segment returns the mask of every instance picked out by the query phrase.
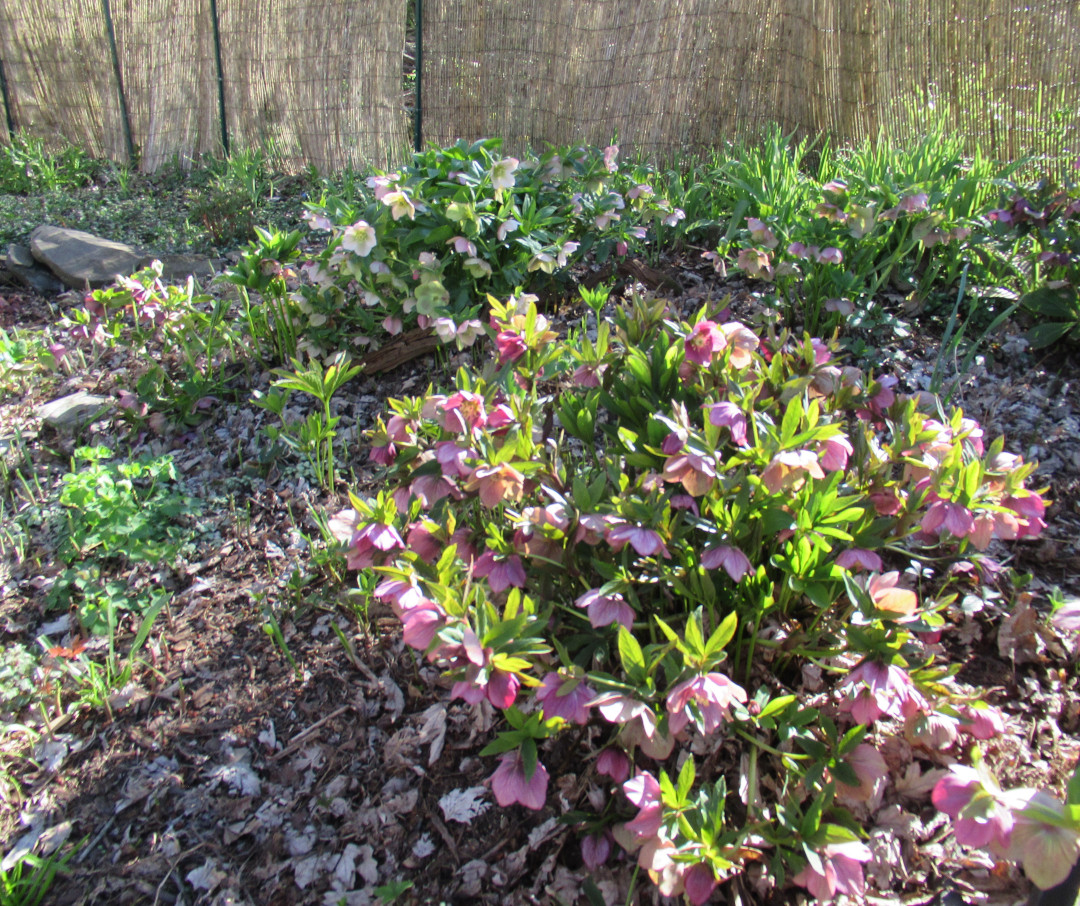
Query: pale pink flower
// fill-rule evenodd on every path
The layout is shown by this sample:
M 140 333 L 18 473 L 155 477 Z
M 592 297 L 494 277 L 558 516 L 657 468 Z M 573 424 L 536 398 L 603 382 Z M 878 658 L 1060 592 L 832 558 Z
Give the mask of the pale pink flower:
M 618 553 L 628 542 L 640 556 L 652 556 L 658 553 L 664 557 L 670 559 L 670 554 L 660 535 L 654 530 L 627 523 L 622 523 L 609 528 L 606 534 L 606 539 L 611 547 Z
M 416 497 L 421 501 L 422 509 L 429 509 L 440 500 L 448 496 L 460 497 L 454 484 L 442 475 L 423 475 L 418 477 L 410 484 L 409 489 L 411 495 Z
M 514 158 L 508 157 L 494 163 L 490 172 L 491 186 L 498 191 L 513 188 L 515 181 L 514 172 L 519 168 L 519 161 Z
M 848 798 L 864 802 L 870 800 L 882 786 L 888 774 L 888 766 L 877 748 L 867 743 L 861 743 L 844 758 L 844 762 L 854 771 L 859 782 L 857 786 L 851 786 L 837 781 L 837 792 Z
M 446 245 L 453 245 L 456 252 L 460 254 L 474 257 L 478 254 L 475 244 L 465 237 L 459 235 L 446 240 Z
M 991 847 L 1001 853 L 1008 848 L 1014 822 L 1012 813 L 1003 800 L 1001 791 L 991 779 L 974 768 L 954 763 L 946 775 L 935 785 L 931 796 L 934 806 L 956 820 L 954 830 L 957 843 L 978 848 Z
M 727 339 L 723 332 L 714 322 L 706 320 L 696 324 L 685 340 L 685 354 L 687 360 L 701 366 L 708 366 L 714 356 L 723 350 L 727 345 Z
M 597 628 L 616 623 L 628 629 L 632 628 L 635 614 L 633 609 L 620 594 L 602 594 L 599 589 L 591 589 L 576 599 L 575 606 L 585 608 L 592 628 Z
M 626 823 L 625 827 L 639 840 L 655 837 L 662 823 L 662 806 L 660 786 L 651 773 L 642 771 L 633 778 L 624 782 L 622 788 L 629 801 L 640 809 L 634 819 Z
M 784 489 L 797 489 L 805 482 L 804 474 L 820 479 L 825 477 L 820 465 L 818 454 L 807 450 L 790 450 L 780 452 L 775 455 L 761 475 L 761 480 L 766 489 L 772 494 Z
M 723 674 L 711 672 L 705 675 L 695 676 L 676 685 L 667 696 L 666 704 L 669 715 L 669 726 L 672 733 L 677 734 L 690 722 L 692 715 L 687 712 L 688 706 L 693 702 L 700 717 L 693 717 L 696 726 L 705 734 L 713 733 L 725 719 L 730 719 L 730 706 L 735 702 L 746 703 L 746 691 Z
M 769 253 L 753 248 L 744 248 L 738 253 L 736 264 L 748 277 L 762 276 L 766 279 L 770 279 L 773 274 Z
M 916 213 L 927 210 L 928 206 L 928 195 L 925 193 L 916 193 L 918 194 L 906 195 L 902 197 L 897 207 L 901 210 L 907 213 Z
M 674 208 L 672 212 L 663 219 L 663 225 L 670 227 L 675 227 L 680 221 L 684 220 L 686 216 L 684 211 L 679 208 Z
M 479 280 L 491 276 L 493 270 L 490 264 L 486 260 L 473 256 L 465 259 L 463 263 L 463 267 L 474 279 Z
M 921 745 L 928 749 L 941 752 L 952 746 L 958 739 L 958 719 L 937 711 L 923 711 L 919 710 L 910 715 L 905 722 L 904 731 L 905 738 L 913 744 Z
M 705 550 L 701 557 L 701 565 L 707 569 L 723 568 L 734 582 L 739 582 L 744 576 L 752 571 L 752 565 L 748 557 L 740 549 L 727 545 L 720 545 Z
M 520 223 L 516 219 L 508 218 L 499 225 L 496 232 L 497 238 L 500 242 L 504 241 L 507 235 L 520 227 Z
M 438 631 L 446 625 L 446 613 L 434 602 L 426 600 L 421 603 L 403 611 L 400 616 L 403 628 L 403 640 L 405 644 L 421 652 L 426 651 L 433 641 Z
M 400 220 L 403 216 L 407 216 L 410 220 L 415 219 L 416 209 L 415 205 L 407 195 L 402 190 L 395 190 L 387 193 L 382 196 L 381 200 L 383 204 L 391 208 L 391 216 L 394 221 Z
M 452 441 L 442 441 L 436 443 L 435 448 L 436 459 L 440 465 L 443 475 L 449 478 L 460 477 L 466 477 L 471 473 L 471 469 L 465 463 L 465 459 L 476 456 L 475 451 L 465 447 L 460 446 Z
M 856 897 L 863 897 L 865 886 L 862 863 L 870 861 L 872 854 L 866 844 L 856 841 L 828 844 L 816 853 L 821 867 L 810 864 L 792 878 L 793 882 L 807 889 L 812 895 L 821 900 L 831 900 L 838 894 L 845 894 Z
M 504 501 L 521 501 L 524 491 L 524 475 L 505 462 L 494 466 L 479 466 L 472 471 L 464 486 L 467 491 L 478 491 L 481 502 L 488 508 L 494 508 Z
M 769 227 L 761 220 L 757 218 L 751 217 L 747 219 L 747 225 L 751 235 L 752 240 L 758 245 L 771 249 L 776 248 L 778 241 L 776 237 Z
M 377 242 L 375 231 L 365 220 L 360 220 L 344 229 L 341 246 L 361 257 L 367 257 L 375 247 Z
M 710 423 L 718 427 L 728 427 L 730 432 L 732 441 L 739 446 L 747 446 L 747 419 L 742 410 L 734 403 L 727 401 L 706 406 Z
M 605 167 L 609 173 L 613 173 L 617 171 L 618 167 L 616 160 L 619 153 L 619 146 L 612 145 L 605 148 L 603 152 L 603 158 Z
M 716 476 L 715 465 L 711 458 L 700 454 L 688 451 L 671 456 L 664 462 L 663 479 L 670 483 L 679 482 L 692 497 L 700 497 L 707 493 L 712 486 Z
M 570 723 L 585 725 L 589 720 L 588 704 L 595 696 L 595 691 L 579 676 L 568 676 L 555 672 L 549 672 L 544 678 L 540 686 L 536 691 L 536 699 L 542 705 L 545 718 L 560 717 Z
M 968 734 L 976 739 L 985 740 L 995 738 L 1003 734 L 1005 729 L 1003 716 L 998 709 L 988 706 L 979 707 L 972 705 L 964 705 L 959 710 L 961 721 L 959 728 L 960 732 Z
M 449 397 L 442 403 L 441 408 L 445 427 L 450 431 L 467 434 L 485 427 L 487 420 L 486 404 L 483 396 L 467 391 L 457 391 Z
M 388 316 L 381 322 L 383 328 L 389 335 L 394 336 L 400 334 L 403 330 L 403 323 L 402 319 L 395 316 Z
M 1014 804 L 1014 822 L 1006 856 L 1022 864 L 1029 879 L 1043 891 L 1063 883 L 1080 856 L 1080 828 L 1073 818 L 1073 826 L 1063 826 L 1067 823 L 1064 806 L 1058 799 L 1042 791 L 1016 791 L 1009 791 L 1024 798 L 1023 807 L 1019 809 L 1020 801 Z
M 753 362 L 753 355 L 759 347 L 759 340 L 756 334 L 740 322 L 735 321 L 723 324 L 722 329 L 731 347 L 730 360 L 731 367 L 742 369 Z
M 819 263 L 841 264 L 843 259 L 842 253 L 838 248 L 832 247 L 828 247 L 818 252 L 814 259 Z
M 881 574 L 873 574 L 867 578 L 861 577 L 857 580 L 865 589 L 876 607 L 880 610 L 894 615 L 909 616 L 915 612 L 918 606 L 918 599 L 915 592 L 899 586 L 900 574 L 897 570 Z
M 532 777 L 526 777 L 524 761 L 519 748 L 500 755 L 500 764 L 491 778 L 492 790 L 499 805 L 505 807 L 518 803 L 532 810 L 539 810 L 545 805 L 548 781 L 548 774 L 542 763 L 537 761 Z

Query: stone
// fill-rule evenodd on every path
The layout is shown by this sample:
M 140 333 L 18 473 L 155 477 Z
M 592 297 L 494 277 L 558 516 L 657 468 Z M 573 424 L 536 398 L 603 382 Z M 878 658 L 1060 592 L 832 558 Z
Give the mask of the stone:
M 204 256 L 189 254 L 154 254 L 143 256 L 139 265 L 139 269 L 147 267 L 155 260 L 159 260 L 162 264 L 162 279 L 168 283 L 185 282 L 188 276 L 192 276 L 199 282 L 216 274 L 218 270 L 214 262 Z
M 65 287 L 50 271 L 40 265 L 34 258 L 29 247 L 16 244 L 9 244 L 5 261 L 6 268 L 20 284 L 42 295 L 53 296 L 63 291 Z
M 67 432 L 73 433 L 95 420 L 112 408 L 113 402 L 109 398 L 92 394 L 85 391 L 79 391 L 41 406 L 38 413 L 42 418 L 45 424 L 62 433 Z
M 47 225 L 36 227 L 31 236 L 31 251 L 35 259 L 47 267 L 68 286 L 74 289 L 97 288 L 114 282 L 117 275 L 129 276 L 137 270 L 144 256 L 126 244 L 103 239 L 86 232 Z

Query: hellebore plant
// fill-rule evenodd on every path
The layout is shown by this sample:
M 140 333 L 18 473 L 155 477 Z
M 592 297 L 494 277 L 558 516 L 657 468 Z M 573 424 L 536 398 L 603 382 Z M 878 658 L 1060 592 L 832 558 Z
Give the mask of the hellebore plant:
M 488 300 L 493 359 L 478 369 L 460 369 L 451 391 L 395 400 L 372 436 L 371 459 L 384 468 L 385 488 L 371 504 L 358 499 L 334 520 L 353 565 L 377 573 L 375 592 L 401 618 L 406 644 L 445 673 L 454 698 L 496 707 L 507 723 L 482 754 L 500 756 L 490 782 L 498 803 L 551 808 L 549 751 L 574 738 L 587 796 L 570 806 L 581 828 L 583 861 L 595 868 L 620 848 L 648 872 L 662 893 L 705 903 L 715 886 L 755 865 L 776 888 L 793 882 L 821 898 L 863 893 L 869 852 L 851 804 L 875 796 L 896 771 L 880 755 L 891 736 L 935 759 L 956 751 L 962 733 L 999 733 L 1001 719 L 937 665 L 928 640 L 960 618 L 949 578 L 914 589 L 889 564 L 931 557 L 965 563 L 963 582 L 998 567 L 981 552 L 994 540 L 1038 535 L 1045 503 L 1024 484 L 1033 469 L 957 411 L 942 420 L 935 400 L 896 393 L 894 380 L 839 365 L 828 342 L 784 333 L 765 339 L 705 308 L 680 324 L 659 300 L 631 299 L 617 310 L 600 343 L 587 347 L 578 332 L 560 344 L 530 295 Z M 806 688 L 804 667 L 822 674 L 818 691 Z

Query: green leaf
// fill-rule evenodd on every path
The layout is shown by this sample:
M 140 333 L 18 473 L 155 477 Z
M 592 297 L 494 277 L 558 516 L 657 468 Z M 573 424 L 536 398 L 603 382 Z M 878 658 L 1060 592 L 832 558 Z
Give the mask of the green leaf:
M 685 639 L 686 647 L 693 656 L 700 659 L 705 656 L 705 644 L 701 626 L 701 608 L 699 608 L 686 620 L 685 633 Z
M 768 702 L 761 711 L 758 716 L 758 720 L 763 720 L 781 712 L 789 706 L 793 702 L 797 701 L 797 696 L 793 695 L 788 695 L 775 698 Z
M 705 657 L 712 658 L 719 654 L 727 645 L 735 635 L 738 620 L 737 615 L 734 611 L 724 618 L 716 629 L 711 635 L 705 647 Z
M 631 632 L 624 627 L 620 625 L 618 639 L 618 648 L 621 662 L 628 673 L 633 674 L 635 670 L 644 672 L 646 664 L 643 652 L 638 642 Z
M 680 770 L 677 780 L 677 786 L 678 798 L 680 802 L 685 802 L 693 786 L 696 774 L 694 760 L 692 756 L 687 758 Z

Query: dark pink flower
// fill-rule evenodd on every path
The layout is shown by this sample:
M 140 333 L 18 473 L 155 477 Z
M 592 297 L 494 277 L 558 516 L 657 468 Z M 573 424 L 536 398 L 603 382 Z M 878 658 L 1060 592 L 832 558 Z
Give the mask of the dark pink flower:
M 684 870 L 682 877 L 686 895 L 693 906 L 701 906 L 709 900 L 714 889 L 719 884 L 710 865 L 704 862 L 699 862 Z
M 505 330 L 496 335 L 496 344 L 499 356 L 499 365 L 517 361 L 528 351 L 528 347 L 521 335 L 513 331 Z
M 1005 729 L 1003 716 L 998 709 L 988 706 L 978 707 L 971 705 L 964 705 L 959 710 L 961 721 L 959 728 L 960 732 L 968 734 L 976 739 L 985 740 L 995 738 L 1003 734 Z
M 469 434 L 474 430 L 482 429 L 487 423 L 487 417 L 486 406 L 484 398 L 478 394 L 465 391 L 458 391 L 446 399 L 442 406 L 445 427 L 450 431 Z
M 619 551 L 628 543 L 640 556 L 652 556 L 659 553 L 666 558 L 670 558 L 670 554 L 665 545 L 660 535 L 654 530 L 623 522 L 611 527 L 606 534 L 607 541 L 614 550 Z
M 921 521 L 922 531 L 939 535 L 943 527 L 956 538 L 962 538 L 974 533 L 976 528 L 973 514 L 966 506 L 943 500 L 938 500 L 931 505 Z
M 487 579 L 489 586 L 494 593 L 499 593 L 511 587 L 524 588 L 527 583 L 527 577 L 521 559 L 515 554 L 501 555 L 491 550 L 486 550 L 476 561 L 474 567 L 474 575 Z
M 425 600 L 420 604 L 402 612 L 401 617 L 403 628 L 403 641 L 411 647 L 422 652 L 428 649 L 435 637 L 436 633 L 446 625 L 446 614 L 435 602 Z
M 636 817 L 624 826 L 639 840 L 655 837 L 662 822 L 662 806 L 660 786 L 651 773 L 642 771 L 631 779 L 623 783 L 622 788 L 629 801 L 640 809 Z
M 706 320 L 697 323 L 685 340 L 685 354 L 687 360 L 701 366 L 707 366 L 715 355 L 722 351 L 727 345 L 727 339 L 722 331 L 714 322 Z
M 590 871 L 594 871 L 606 862 L 611 852 L 611 839 L 607 832 L 587 835 L 581 839 L 580 847 L 583 862 Z
M 752 571 L 752 565 L 748 557 L 740 549 L 727 545 L 720 545 L 703 551 L 701 558 L 701 563 L 704 568 L 709 569 L 723 568 L 734 582 L 739 582 L 748 573 Z
M 881 557 L 875 552 L 859 548 L 851 548 L 840 553 L 836 559 L 836 565 L 851 571 L 864 570 L 879 571 L 883 569 L 883 563 Z
M 632 628 L 635 612 L 620 594 L 601 594 L 600 589 L 591 589 L 576 599 L 575 606 L 585 608 L 591 625 L 596 629 L 616 622 L 628 629 Z
M 548 772 L 538 760 L 531 778 L 526 776 L 524 762 L 520 750 L 515 749 L 500 756 L 500 764 L 491 778 L 492 790 L 499 805 L 505 807 L 518 803 L 530 809 L 538 810 L 545 805 L 548 780 Z
M 379 554 L 406 547 L 403 540 L 394 526 L 380 523 L 371 523 L 356 531 L 353 535 L 347 557 L 347 568 L 358 569 L 373 566 Z
M 608 747 L 603 750 L 597 758 L 596 769 L 599 774 L 609 777 L 617 784 L 621 784 L 629 777 L 630 763 L 628 756 L 620 749 L 615 747 Z
M 712 425 L 720 427 L 729 427 L 732 441 L 739 446 L 747 446 L 747 420 L 745 415 L 739 407 L 729 401 L 725 401 L 707 406 L 709 420 Z
M 888 775 L 888 766 L 880 753 L 872 744 L 861 743 L 843 760 L 855 773 L 859 782 L 858 786 L 849 786 L 837 781 L 838 794 L 842 794 L 848 798 L 862 801 L 866 801 L 872 798 Z
M 560 717 L 572 724 L 585 725 L 589 720 L 588 704 L 595 696 L 595 691 L 579 676 L 565 676 L 550 671 L 544 678 L 540 686 L 536 691 L 536 697 L 542 706 L 545 718 Z
M 691 497 L 701 497 L 709 491 L 716 477 L 715 465 L 711 458 L 697 453 L 687 451 L 669 457 L 665 462 L 663 473 L 664 480 L 668 482 L 680 482 Z
M 948 774 L 935 785 L 931 798 L 936 807 L 956 820 L 954 831 L 958 844 L 980 848 L 987 847 L 1001 854 L 1008 848 L 1015 819 L 996 783 L 972 767 L 954 763 Z
M 481 501 L 487 508 L 494 508 L 504 501 L 521 501 L 524 491 L 524 475 L 505 462 L 492 466 L 479 466 L 472 470 L 465 484 L 466 491 L 477 491 Z
M 849 458 L 853 453 L 853 447 L 844 435 L 840 434 L 829 438 L 818 444 L 817 450 L 822 468 L 827 471 L 842 471 L 846 466 Z

